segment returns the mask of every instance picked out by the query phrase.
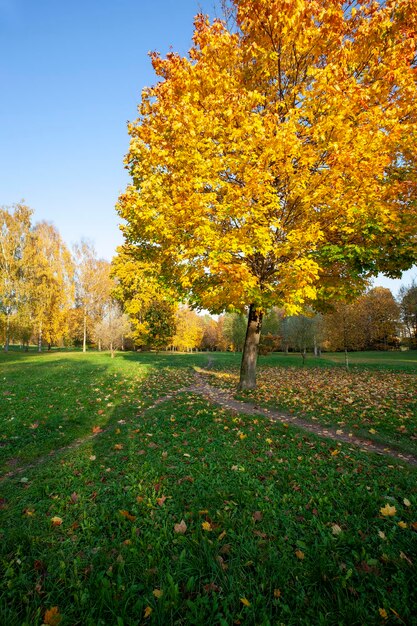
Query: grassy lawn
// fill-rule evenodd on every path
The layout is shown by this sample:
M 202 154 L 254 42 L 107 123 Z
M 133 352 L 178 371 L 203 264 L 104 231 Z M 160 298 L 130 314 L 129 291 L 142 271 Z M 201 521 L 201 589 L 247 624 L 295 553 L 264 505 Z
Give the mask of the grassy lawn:
M 45 457 L 45 461 L 0 482 L 1 531 L 0 622 L 11 626 L 51 624 L 92 626 L 152 624 L 247 624 L 296 625 L 414 624 L 417 601 L 415 566 L 417 555 L 417 470 L 394 462 L 257 417 L 234 415 L 186 392 L 159 403 L 154 401 L 193 382 L 192 365 L 206 365 L 208 355 L 119 354 L 114 360 L 107 354 L 58 353 L 37 355 L 1 354 L 0 408 L 2 417 L 0 448 L 3 473 Z M 275 355 L 261 359 L 259 401 L 272 403 L 264 388 L 287 389 L 291 378 L 300 398 L 296 401 L 280 398 L 278 404 L 323 419 L 350 424 L 351 411 L 364 429 L 366 393 L 376 385 L 369 415 L 382 421 L 374 429 L 389 434 L 380 424 L 409 425 L 416 417 L 415 403 L 408 395 L 416 375 L 412 368 L 394 373 L 395 364 L 370 369 L 360 365 L 348 375 L 328 357 L 301 369 L 301 357 Z M 224 386 L 235 384 L 239 355 L 211 354 L 214 379 Z M 384 388 L 394 383 L 398 401 L 388 400 Z M 311 404 L 305 407 L 307 385 L 314 385 Z M 414 413 L 399 424 L 397 411 Z M 48 454 L 83 438 L 75 447 Z M 343 394 L 353 402 L 340 400 Z
M 308 357 L 304 368 L 299 354 L 276 354 L 259 358 L 258 384 L 256 390 L 239 394 L 239 398 L 249 400 L 263 406 L 284 410 L 319 423 L 381 443 L 393 446 L 405 452 L 417 455 L 417 352 L 377 353 L 363 353 L 349 354 L 350 368 L 348 373 L 344 366 L 344 354 L 326 354 L 321 358 Z M 212 382 L 234 391 L 238 384 L 239 364 L 228 361 L 218 365 L 212 376 Z

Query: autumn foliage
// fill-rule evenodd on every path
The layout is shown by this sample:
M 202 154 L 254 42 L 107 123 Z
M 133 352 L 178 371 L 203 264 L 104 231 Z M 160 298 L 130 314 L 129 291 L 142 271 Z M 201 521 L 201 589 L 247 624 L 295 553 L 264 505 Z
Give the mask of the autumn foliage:
M 415 56 L 417 3 L 413 0 L 380 4 L 364 0 L 355 2 L 295 0 L 234 0 L 235 33 L 222 24 L 197 15 L 192 47 L 187 59 L 171 52 L 165 59 L 152 53 L 152 63 L 160 82 L 143 92 L 137 121 L 128 126 L 132 144 L 126 161 L 133 181 L 119 199 L 118 212 L 128 223 L 123 227 L 127 243 L 137 247 L 135 254 L 158 273 L 165 288 L 173 288 L 190 303 L 217 312 L 231 306 L 240 311 L 251 306 L 253 330 L 248 337 L 256 354 L 263 311 L 276 304 L 291 313 L 300 312 L 307 303 L 349 294 L 361 287 L 365 278 L 380 271 L 393 275 L 410 266 L 415 258 L 416 217 L 415 198 L 416 69 Z M 240 385 L 254 386 L 254 369 L 250 367 Z

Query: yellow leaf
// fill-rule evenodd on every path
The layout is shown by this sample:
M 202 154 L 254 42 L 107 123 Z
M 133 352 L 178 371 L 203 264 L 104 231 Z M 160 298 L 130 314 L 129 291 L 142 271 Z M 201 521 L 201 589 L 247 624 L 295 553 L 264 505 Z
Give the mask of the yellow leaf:
M 159 599 L 160 598 L 162 597 L 163 593 L 163 591 L 159 589 L 154 589 L 153 592 L 152 592 L 155 597 Z
M 240 600 L 244 606 L 248 607 L 252 604 L 247 600 L 247 598 L 243 597 L 245 598 L 240 598 Z
M 380 509 L 380 513 L 384 516 L 393 516 L 396 514 L 396 510 L 395 506 L 392 506 L 388 504 L 385 505 L 385 506 Z
M 409 507 L 411 506 L 411 502 L 406 498 L 404 498 L 403 502 L 405 506 Z
M 381 608 L 379 608 L 379 612 L 380 616 L 384 619 L 387 619 L 388 617 L 387 611 L 385 609 Z
M 61 517 L 55 516 L 51 518 L 51 522 L 54 526 L 58 526 L 62 525 L 63 521 Z
M 144 618 L 148 618 L 151 614 L 153 610 L 150 606 L 147 606 L 145 609 L 144 614 Z
M 404 529 L 407 528 L 407 523 L 406 523 L 403 521 L 399 521 L 398 524 L 398 526 Z
M 212 527 L 210 523 L 208 522 L 203 522 L 202 525 L 203 530 L 208 531 L 212 531 Z
M 331 452 L 331 456 L 335 456 L 339 454 L 341 452 L 337 449 L 336 449 Z
M 300 550 L 298 548 L 295 552 L 295 556 L 296 555 L 298 559 L 303 560 L 305 558 L 305 554 Z

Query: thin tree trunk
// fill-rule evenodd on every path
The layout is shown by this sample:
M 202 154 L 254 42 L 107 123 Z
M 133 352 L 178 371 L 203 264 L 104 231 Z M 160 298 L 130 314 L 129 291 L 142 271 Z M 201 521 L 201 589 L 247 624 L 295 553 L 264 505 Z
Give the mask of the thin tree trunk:
M 249 307 L 248 322 L 242 357 L 240 375 L 239 390 L 252 389 L 256 388 L 256 370 L 258 350 L 259 343 L 262 324 L 263 313 L 252 304 Z
M 6 333 L 5 340 L 4 351 L 8 352 L 9 351 L 10 337 L 10 317 L 9 312 L 7 312 L 6 325 Z
M 83 327 L 83 353 L 87 352 L 86 351 L 86 341 L 87 331 L 86 333 L 87 327 L 87 315 L 86 310 L 84 310 Z
M 40 322 L 38 336 L 38 352 L 41 352 L 42 350 L 42 322 Z
M 348 352 L 347 348 L 345 348 L 345 366 L 347 371 L 349 371 L 349 367 Z
M 111 357 L 112 358 L 114 358 L 114 354 L 113 343 L 113 342 L 110 343 Z

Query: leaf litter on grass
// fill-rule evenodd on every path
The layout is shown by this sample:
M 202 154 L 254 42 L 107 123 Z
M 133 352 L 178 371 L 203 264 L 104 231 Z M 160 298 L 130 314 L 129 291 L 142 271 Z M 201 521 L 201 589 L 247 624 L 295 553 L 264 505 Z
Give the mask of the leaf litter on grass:
M 365 458 L 345 444 L 335 449 L 335 444 L 301 432 L 289 425 L 272 424 L 259 416 L 243 415 L 213 406 L 189 393 L 172 395 L 171 401 L 158 404 L 154 394 L 152 411 L 138 411 L 133 397 L 123 413 L 124 425 L 117 414 L 111 428 L 59 459 L 28 471 L 26 483 L 11 481 L 5 485 L 1 550 L 4 569 L 0 591 L 7 606 L 6 623 L 29 623 L 39 626 L 46 609 L 58 607 L 63 623 L 143 623 L 223 623 L 348 624 L 379 623 L 381 606 L 397 613 L 403 621 L 410 621 L 417 598 L 412 576 L 416 551 L 416 471 L 383 459 Z M 166 397 L 189 375 L 156 381 Z M 395 515 L 384 516 L 380 510 L 387 506 L 395 507 Z M 186 533 L 175 533 L 175 524 L 186 525 Z M 51 518 L 60 517 L 64 522 L 54 528 Z M 21 514 L 26 510 L 36 510 L 36 515 Z M 162 506 L 157 500 L 168 495 Z M 113 449 L 117 441 L 123 448 Z

